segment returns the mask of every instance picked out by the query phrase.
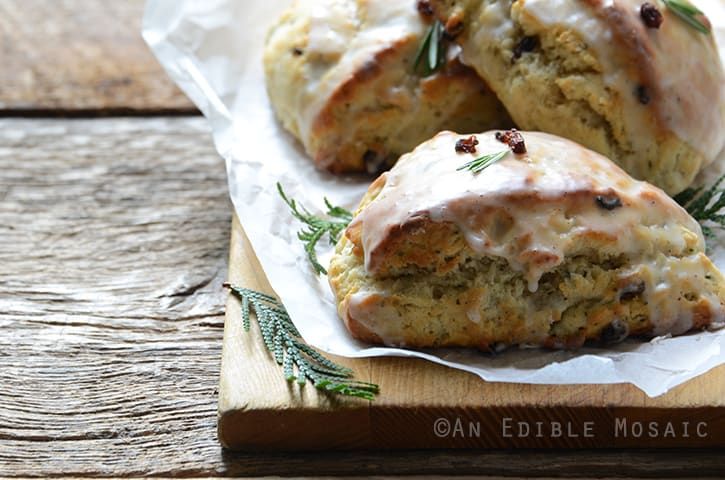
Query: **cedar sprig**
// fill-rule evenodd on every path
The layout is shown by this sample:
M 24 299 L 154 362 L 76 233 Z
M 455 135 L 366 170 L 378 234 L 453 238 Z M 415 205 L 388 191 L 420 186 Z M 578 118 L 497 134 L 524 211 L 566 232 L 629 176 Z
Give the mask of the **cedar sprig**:
M 241 301 L 243 328 L 248 332 L 250 328 L 250 312 L 255 313 L 266 348 L 271 352 L 277 364 L 282 366 L 286 379 L 303 386 L 308 380 L 319 390 L 373 401 L 380 389 L 378 385 L 371 383 L 352 379 L 354 372 L 350 369 L 332 361 L 301 341 L 301 336 L 282 303 L 272 296 L 245 288 L 225 283 L 224 287 L 229 288 L 233 295 Z
M 476 174 L 479 173 L 490 166 L 503 159 L 511 150 L 504 150 L 502 151 L 486 155 L 472 160 L 457 168 L 456 171 L 469 170 Z
M 706 34 L 710 34 L 710 29 L 696 17 L 704 14 L 701 10 L 688 2 L 683 0 L 663 0 L 666 7 L 686 23 L 702 33 Z
M 725 206 L 725 188 L 719 188 L 725 178 L 724 174 L 710 187 L 706 191 L 704 186 L 689 188 L 674 197 L 677 202 L 686 209 L 691 216 L 701 224 L 703 234 L 708 238 L 714 238 L 713 228 L 725 228 L 725 213 L 721 211 Z
M 341 232 L 345 229 L 352 219 L 352 213 L 344 208 L 337 206 L 333 206 L 325 196 L 324 201 L 328 210 L 325 214 L 337 220 L 324 219 L 314 215 L 302 205 L 297 203 L 294 199 L 288 198 L 279 182 L 277 182 L 278 193 L 289 207 L 294 217 L 308 226 L 297 232 L 298 239 L 302 241 L 308 258 L 317 274 L 327 274 L 326 269 L 319 263 L 316 251 L 317 244 L 326 233 L 329 239 L 330 245 L 334 245 L 337 241 Z
M 445 60 L 447 47 L 444 41 L 444 29 L 439 20 L 435 20 L 428 29 L 419 47 L 414 60 L 413 71 L 417 73 L 424 58 L 422 73 L 425 77 L 441 69 L 445 64 Z

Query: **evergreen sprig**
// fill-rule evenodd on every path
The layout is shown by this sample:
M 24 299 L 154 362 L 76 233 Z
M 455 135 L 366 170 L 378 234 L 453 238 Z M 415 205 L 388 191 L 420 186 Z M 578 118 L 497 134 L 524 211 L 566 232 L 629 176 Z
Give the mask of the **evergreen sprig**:
M 688 2 L 683 0 L 663 0 L 666 7 L 672 11 L 676 15 L 685 22 L 702 33 L 706 34 L 710 34 L 710 29 L 696 17 L 700 15 L 704 15 L 704 13 L 696 7 Z
M 301 341 L 301 336 L 281 302 L 272 296 L 226 283 L 224 285 L 241 301 L 243 326 L 246 332 L 250 330 L 250 312 L 254 312 L 261 330 L 264 343 L 273 356 L 277 364 L 283 367 L 285 377 L 289 381 L 294 381 L 303 386 L 308 380 L 319 390 L 373 401 L 379 390 L 379 385 L 352 379 L 354 372 L 350 369 L 332 361 Z
M 677 202 L 686 209 L 691 216 L 701 224 L 703 234 L 708 238 L 714 238 L 713 228 L 725 228 L 725 213 L 721 212 L 725 204 L 725 188 L 719 188 L 725 178 L 724 174 L 710 187 L 707 189 L 703 186 L 687 189 L 674 197 Z
M 413 71 L 417 72 L 424 58 L 423 69 L 423 75 L 427 76 L 441 69 L 445 64 L 445 60 L 447 47 L 443 39 L 444 29 L 439 20 L 435 20 L 428 29 L 419 47 L 414 60 Z
M 298 209 L 298 203 L 293 199 L 288 198 L 279 182 L 277 182 L 277 188 L 280 195 L 285 202 L 289 207 L 294 217 L 308 226 L 297 232 L 298 239 L 302 241 L 309 260 L 317 274 L 327 274 L 326 269 L 319 263 L 316 252 L 316 245 L 325 234 L 328 234 L 330 244 L 334 245 L 337 241 L 340 234 L 352 220 L 352 213 L 344 208 L 337 206 L 333 206 L 325 196 L 324 201 L 328 209 L 327 215 L 339 220 L 334 220 L 324 219 L 314 215 L 302 205 L 300 204 Z
M 503 159 L 511 150 L 504 150 L 502 151 L 486 155 L 472 160 L 457 168 L 456 171 L 469 170 L 476 174 L 479 173 L 490 166 Z

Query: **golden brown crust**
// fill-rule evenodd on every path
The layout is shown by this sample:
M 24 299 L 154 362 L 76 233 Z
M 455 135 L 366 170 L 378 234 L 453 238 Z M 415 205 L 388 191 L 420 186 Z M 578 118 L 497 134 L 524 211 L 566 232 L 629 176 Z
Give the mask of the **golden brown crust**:
M 442 70 L 428 75 L 414 72 L 413 62 L 430 20 L 423 19 L 409 0 L 349 0 L 342 2 L 323 0 L 297 0 L 270 31 L 264 55 L 267 86 L 272 104 L 282 124 L 302 142 L 306 150 L 319 167 L 335 173 L 356 172 L 376 173 L 392 165 L 399 156 L 442 129 L 477 130 L 511 125 L 510 118 L 494 94 L 472 69 L 461 64 L 455 53 L 458 47 L 452 45 Z
M 474 0 L 431 0 L 436 14 L 443 22 L 458 22 L 464 26 L 458 38 L 466 60 L 491 86 L 521 128 L 549 132 L 570 138 L 615 160 L 633 176 L 651 182 L 674 195 L 688 186 L 699 170 L 714 160 L 725 144 L 725 95 L 722 88 L 725 77 L 712 35 L 703 35 L 677 17 L 659 1 L 653 2 L 663 14 L 664 22 L 658 30 L 647 28 L 638 13 L 642 2 L 627 0 L 578 2 L 573 0 L 528 0 L 485 2 Z

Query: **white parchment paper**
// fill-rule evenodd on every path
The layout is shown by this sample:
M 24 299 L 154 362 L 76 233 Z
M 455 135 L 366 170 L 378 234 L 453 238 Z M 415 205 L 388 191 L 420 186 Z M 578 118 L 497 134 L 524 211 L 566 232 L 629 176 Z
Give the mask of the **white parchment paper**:
M 231 198 L 241 222 L 268 277 L 307 342 L 327 352 L 352 357 L 392 355 L 418 357 L 475 373 L 489 381 L 547 384 L 632 383 L 651 396 L 661 395 L 670 389 L 725 362 L 725 331 L 706 332 L 675 338 L 660 338 L 647 343 L 628 341 L 609 349 L 585 348 L 579 351 L 511 350 L 495 356 L 464 349 L 433 349 L 424 351 L 371 347 L 351 339 L 338 318 L 326 277 L 314 275 L 295 234 L 301 225 L 292 217 L 276 191 L 276 181 L 281 182 L 288 194 L 312 211 L 324 212 L 323 196 L 352 211 L 368 186 L 369 180 L 333 177 L 315 170 L 299 144 L 276 123 L 265 91 L 261 53 L 268 26 L 291 0 L 148 0 L 143 27 L 144 37 L 168 73 L 201 110 L 210 122 L 217 151 L 226 160 Z M 695 1 L 709 16 L 715 25 L 719 45 L 725 45 L 725 4 L 720 0 Z M 711 252 L 719 268 L 725 268 L 724 236 Z M 723 153 L 719 162 L 701 177 L 701 181 L 711 182 L 725 162 Z M 320 255 L 321 263 L 326 264 L 332 251 L 331 247 Z

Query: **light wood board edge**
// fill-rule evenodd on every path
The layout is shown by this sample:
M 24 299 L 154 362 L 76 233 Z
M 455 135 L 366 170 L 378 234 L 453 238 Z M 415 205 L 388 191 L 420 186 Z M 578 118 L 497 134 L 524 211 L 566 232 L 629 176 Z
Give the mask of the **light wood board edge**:
M 712 429 L 725 430 L 725 368 L 719 367 L 653 400 L 632 385 L 531 385 L 484 382 L 476 376 L 418 359 L 386 358 L 358 359 L 332 358 L 354 370 L 358 379 L 379 383 L 382 392 L 373 403 L 321 394 L 310 385 L 300 387 L 285 381 L 281 370 L 266 350 L 254 321 L 249 333 L 242 329 L 239 303 L 231 296 L 227 304 L 219 403 L 219 439 L 226 448 L 241 449 L 312 450 L 335 448 L 503 448 L 598 447 L 725 446 L 725 438 L 713 438 Z M 229 281 L 259 291 L 274 294 L 241 226 L 235 215 L 232 226 Z M 657 422 L 663 431 L 667 421 L 684 422 L 701 418 L 707 421 L 711 435 L 703 439 L 688 435 L 684 438 L 649 438 L 615 435 L 614 422 L 623 418 L 630 422 Z M 573 427 L 562 437 L 552 438 L 551 423 L 543 437 L 512 438 L 506 435 L 506 418 L 514 428 L 519 420 L 534 426 L 536 421 L 558 422 Z M 436 421 L 445 418 L 452 427 L 446 436 L 436 431 Z M 585 438 L 587 421 L 600 432 L 593 438 Z M 471 435 L 455 435 L 457 426 L 471 429 Z
M 323 394 L 309 384 L 302 386 L 286 381 L 281 368 L 266 349 L 256 322 L 252 320 L 250 332 L 244 331 L 241 319 L 241 305 L 231 294 L 227 304 L 219 395 L 219 412 L 218 433 L 222 446 L 239 448 L 319 449 L 334 446 L 342 448 L 359 446 L 366 443 L 370 435 L 368 401 Z M 229 282 L 271 295 L 275 295 L 236 216 L 234 216 L 230 249 Z M 354 370 L 357 378 L 367 381 L 370 377 L 370 361 L 366 359 L 356 360 L 330 356 L 333 360 Z M 299 446 L 300 438 L 307 443 L 303 446 Z

